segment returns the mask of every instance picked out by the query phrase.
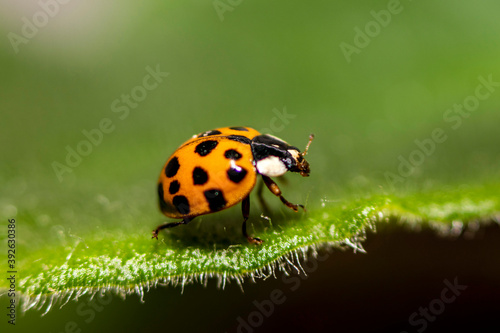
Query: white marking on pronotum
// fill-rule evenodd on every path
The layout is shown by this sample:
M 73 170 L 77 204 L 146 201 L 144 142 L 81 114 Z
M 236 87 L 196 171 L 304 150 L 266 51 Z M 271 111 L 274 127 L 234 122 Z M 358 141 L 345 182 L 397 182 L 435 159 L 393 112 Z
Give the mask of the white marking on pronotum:
M 257 169 L 260 174 L 271 177 L 277 177 L 282 175 L 286 173 L 287 169 L 285 165 L 278 157 L 274 156 L 269 156 L 261 160 L 256 163 Z
M 294 149 L 291 149 L 287 151 L 292 155 L 292 156 L 296 161 L 301 155 L 298 151 Z

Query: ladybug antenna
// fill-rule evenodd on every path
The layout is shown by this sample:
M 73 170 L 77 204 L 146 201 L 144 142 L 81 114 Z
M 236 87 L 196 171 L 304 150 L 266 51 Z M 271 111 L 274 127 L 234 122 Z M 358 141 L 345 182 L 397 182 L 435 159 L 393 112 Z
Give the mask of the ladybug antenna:
M 314 134 L 310 134 L 309 139 L 309 140 L 303 153 L 301 153 L 301 156 L 304 157 L 307 153 L 310 145 L 314 138 Z

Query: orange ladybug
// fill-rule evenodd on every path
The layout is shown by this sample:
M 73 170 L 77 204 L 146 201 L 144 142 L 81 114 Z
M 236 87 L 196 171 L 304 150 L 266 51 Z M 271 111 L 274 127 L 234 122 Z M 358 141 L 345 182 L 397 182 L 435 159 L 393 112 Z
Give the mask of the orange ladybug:
M 284 198 L 278 186 L 270 177 L 280 176 L 288 171 L 297 172 L 304 176 L 309 176 L 310 170 L 309 164 L 304 158 L 314 137 L 310 135 L 309 142 L 302 154 L 299 149 L 272 135 L 260 133 L 254 129 L 247 127 L 223 127 L 195 135 L 179 147 L 167 161 L 161 172 L 158 183 L 159 206 L 162 212 L 168 217 L 182 219 L 181 221 L 161 224 L 153 232 L 153 238 L 157 238 L 160 230 L 188 223 L 196 217 L 225 209 L 242 202 L 243 223 L 241 231 L 250 243 L 261 244 L 263 240 L 247 235 L 246 222 L 249 216 L 250 206 L 249 195 L 256 183 L 257 175 L 261 175 L 264 182 L 271 192 L 280 198 L 285 205 L 295 211 L 304 206 L 291 203 Z

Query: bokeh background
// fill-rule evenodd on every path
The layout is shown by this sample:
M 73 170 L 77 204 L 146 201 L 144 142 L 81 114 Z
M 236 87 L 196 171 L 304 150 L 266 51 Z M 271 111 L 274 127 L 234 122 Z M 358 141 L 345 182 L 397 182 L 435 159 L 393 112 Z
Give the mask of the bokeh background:
M 289 177 L 288 200 L 319 207 L 322 197 L 332 201 L 380 192 L 386 193 L 457 187 L 498 181 L 500 174 L 499 102 L 500 86 L 493 86 L 489 96 L 464 117 L 448 110 L 474 95 L 482 77 L 500 83 L 498 1 L 329 1 L 307 2 L 225 1 L 140 2 L 132 1 L 26 1 L 3 0 L 0 4 L 0 99 L 1 123 L 0 211 L 3 219 L 14 216 L 29 223 L 19 228 L 40 233 L 29 246 L 41 246 L 59 238 L 60 228 L 81 232 L 97 232 L 107 224 L 157 224 L 163 220 L 156 206 L 155 183 L 162 165 L 174 149 L 193 134 L 218 127 L 240 125 L 267 131 L 303 148 L 310 132 L 317 135 L 309 154 L 313 174 L 308 180 Z M 187 286 L 181 296 L 180 288 L 159 288 L 146 293 L 144 305 L 134 296 L 95 308 L 93 319 L 73 302 L 42 317 L 35 310 L 18 319 L 17 331 L 61 332 L 72 330 L 72 321 L 83 331 L 149 331 L 160 329 L 175 331 L 237 331 L 237 316 L 246 317 L 256 308 L 252 301 L 266 299 L 274 288 L 286 291 L 287 301 L 259 326 L 260 331 L 291 329 L 413 332 L 407 316 L 440 295 L 444 279 L 462 278 L 474 290 L 450 306 L 426 331 L 488 323 L 498 305 L 498 260 L 491 254 L 498 253 L 500 232 L 494 225 L 470 238 L 450 241 L 426 232 L 417 235 L 389 228 L 384 235 L 368 235 L 368 255 L 334 252 L 292 293 L 280 278 L 245 284 L 245 294 L 235 284 L 219 291 L 214 281 L 207 286 Z M 427 140 L 440 127 L 447 137 L 407 178 L 391 186 L 386 173 L 398 174 L 400 158 L 407 159 L 418 148 L 414 140 Z M 53 163 L 66 164 L 68 149 L 78 150 L 87 133 L 100 127 L 104 120 L 108 130 L 71 169 L 58 176 Z M 154 69 L 163 73 L 152 90 L 143 90 L 145 76 Z M 357 50 L 346 55 L 346 44 Z M 445 115 L 456 117 L 451 123 Z

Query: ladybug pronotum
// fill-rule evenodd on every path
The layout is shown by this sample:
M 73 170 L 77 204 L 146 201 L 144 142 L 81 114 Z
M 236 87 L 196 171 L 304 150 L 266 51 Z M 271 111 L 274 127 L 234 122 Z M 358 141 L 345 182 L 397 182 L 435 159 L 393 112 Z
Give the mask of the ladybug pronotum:
M 284 198 L 279 187 L 271 178 L 283 175 L 288 171 L 300 173 L 304 177 L 309 176 L 310 170 L 309 164 L 304 158 L 314 137 L 310 135 L 309 142 L 302 154 L 299 149 L 272 135 L 260 133 L 254 129 L 247 127 L 226 127 L 204 132 L 194 136 L 179 147 L 167 161 L 161 172 L 158 183 L 159 206 L 162 212 L 168 217 L 183 220 L 159 225 L 153 232 L 153 238 L 157 238 L 160 230 L 188 223 L 198 216 L 215 212 L 225 209 L 242 202 L 243 223 L 241 231 L 250 243 L 261 244 L 263 240 L 247 235 L 246 222 L 249 216 L 250 206 L 249 195 L 256 183 L 257 175 L 261 175 L 264 183 L 273 194 L 279 197 L 286 206 L 297 212 L 299 207 L 305 206 L 291 203 Z

